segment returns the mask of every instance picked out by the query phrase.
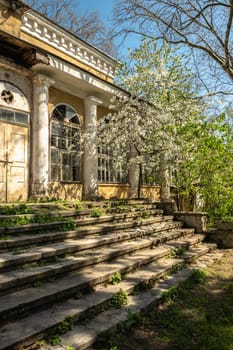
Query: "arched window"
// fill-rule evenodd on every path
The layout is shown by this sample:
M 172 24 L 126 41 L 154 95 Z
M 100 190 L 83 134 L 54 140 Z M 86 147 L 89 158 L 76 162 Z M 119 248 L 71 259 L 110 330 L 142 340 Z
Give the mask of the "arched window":
M 51 118 L 51 181 L 62 181 L 73 182 L 80 181 L 80 121 L 79 117 L 77 113 L 71 106 L 64 104 L 60 104 L 55 107 L 52 113 Z

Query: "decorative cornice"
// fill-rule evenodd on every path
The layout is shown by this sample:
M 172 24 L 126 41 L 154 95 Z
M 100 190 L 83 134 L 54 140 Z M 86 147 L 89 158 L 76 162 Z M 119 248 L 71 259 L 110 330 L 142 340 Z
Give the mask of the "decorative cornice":
M 73 77 L 82 80 L 100 90 L 107 93 L 113 95 L 120 92 L 119 91 L 118 87 L 113 85 L 109 84 L 103 80 L 101 80 L 89 73 L 84 71 L 83 70 L 68 63 L 58 58 L 51 55 L 48 55 L 50 68 L 51 67 L 57 70 L 72 76 Z
M 96 50 L 95 48 L 91 49 L 91 47 L 80 40 L 73 35 L 64 30 L 38 14 L 27 11 L 22 17 L 22 25 L 21 30 L 27 33 L 45 43 L 65 53 L 69 56 L 74 58 L 90 67 L 91 67 L 100 72 L 103 73 L 112 78 L 114 78 L 115 65 L 113 60 L 109 57 Z

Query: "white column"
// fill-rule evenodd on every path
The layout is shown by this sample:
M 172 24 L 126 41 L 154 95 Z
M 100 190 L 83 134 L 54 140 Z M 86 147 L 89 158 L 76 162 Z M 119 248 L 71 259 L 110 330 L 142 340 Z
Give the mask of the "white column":
M 85 99 L 85 143 L 84 147 L 83 168 L 83 199 L 89 199 L 94 196 L 98 195 L 98 156 L 96 140 L 97 132 L 97 106 L 103 103 L 102 101 L 92 96 Z
M 48 187 L 49 173 L 49 119 L 48 110 L 49 88 L 51 85 L 55 83 L 53 80 L 43 75 L 39 74 L 33 78 L 33 108 L 34 106 L 32 121 L 32 138 L 31 136 L 32 144 L 32 183 L 31 194 L 34 196 L 41 196 L 47 194 Z

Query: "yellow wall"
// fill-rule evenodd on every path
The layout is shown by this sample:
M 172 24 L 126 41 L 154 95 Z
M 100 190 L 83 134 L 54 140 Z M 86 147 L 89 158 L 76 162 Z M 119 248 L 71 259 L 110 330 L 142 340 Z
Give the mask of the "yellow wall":
M 141 190 L 141 197 L 144 198 L 148 198 L 154 200 L 160 200 L 160 186 L 143 186 Z
M 98 120 L 102 118 L 108 114 L 109 112 L 110 114 L 110 110 L 102 106 L 98 106 L 97 108 L 97 112 Z
M 98 187 L 98 192 L 99 196 L 103 197 L 106 199 L 116 198 L 123 199 L 128 199 L 129 185 L 115 184 L 99 184 Z
M 54 183 L 50 183 L 49 188 L 49 196 L 52 198 L 58 199 L 73 200 L 81 200 L 82 198 L 82 185 L 80 184 L 72 184 L 55 182 Z
M 0 29 L 16 37 L 20 37 L 21 18 L 20 15 L 5 7 L 4 5 L 0 4 Z
M 130 189 L 129 185 L 115 184 L 99 184 L 98 187 L 98 192 L 99 196 L 103 196 L 106 199 L 116 198 L 123 199 L 128 199 L 129 197 L 129 189 Z M 141 197 L 144 198 L 148 198 L 152 200 L 160 200 L 160 187 L 158 186 L 143 186 L 141 189 Z

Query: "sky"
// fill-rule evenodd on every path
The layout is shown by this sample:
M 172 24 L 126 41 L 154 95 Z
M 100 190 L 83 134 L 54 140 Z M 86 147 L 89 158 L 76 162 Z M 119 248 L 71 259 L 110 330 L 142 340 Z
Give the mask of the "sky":
M 113 15 L 113 9 L 118 0 L 77 0 L 80 10 L 85 11 L 97 11 L 102 19 L 106 25 L 107 26 L 111 23 L 111 19 Z M 131 36 L 125 39 L 124 43 L 123 44 L 121 39 L 117 40 L 116 39 L 116 44 L 118 44 L 119 52 L 121 59 L 127 59 L 128 53 L 128 48 L 132 49 L 138 46 L 140 42 L 140 38 L 136 36 L 131 35 Z
M 80 0 L 78 1 L 80 9 L 84 10 L 83 11 L 87 10 L 90 11 L 98 11 L 102 19 L 106 22 L 108 22 L 112 16 L 114 4 L 116 3 L 116 0 Z

